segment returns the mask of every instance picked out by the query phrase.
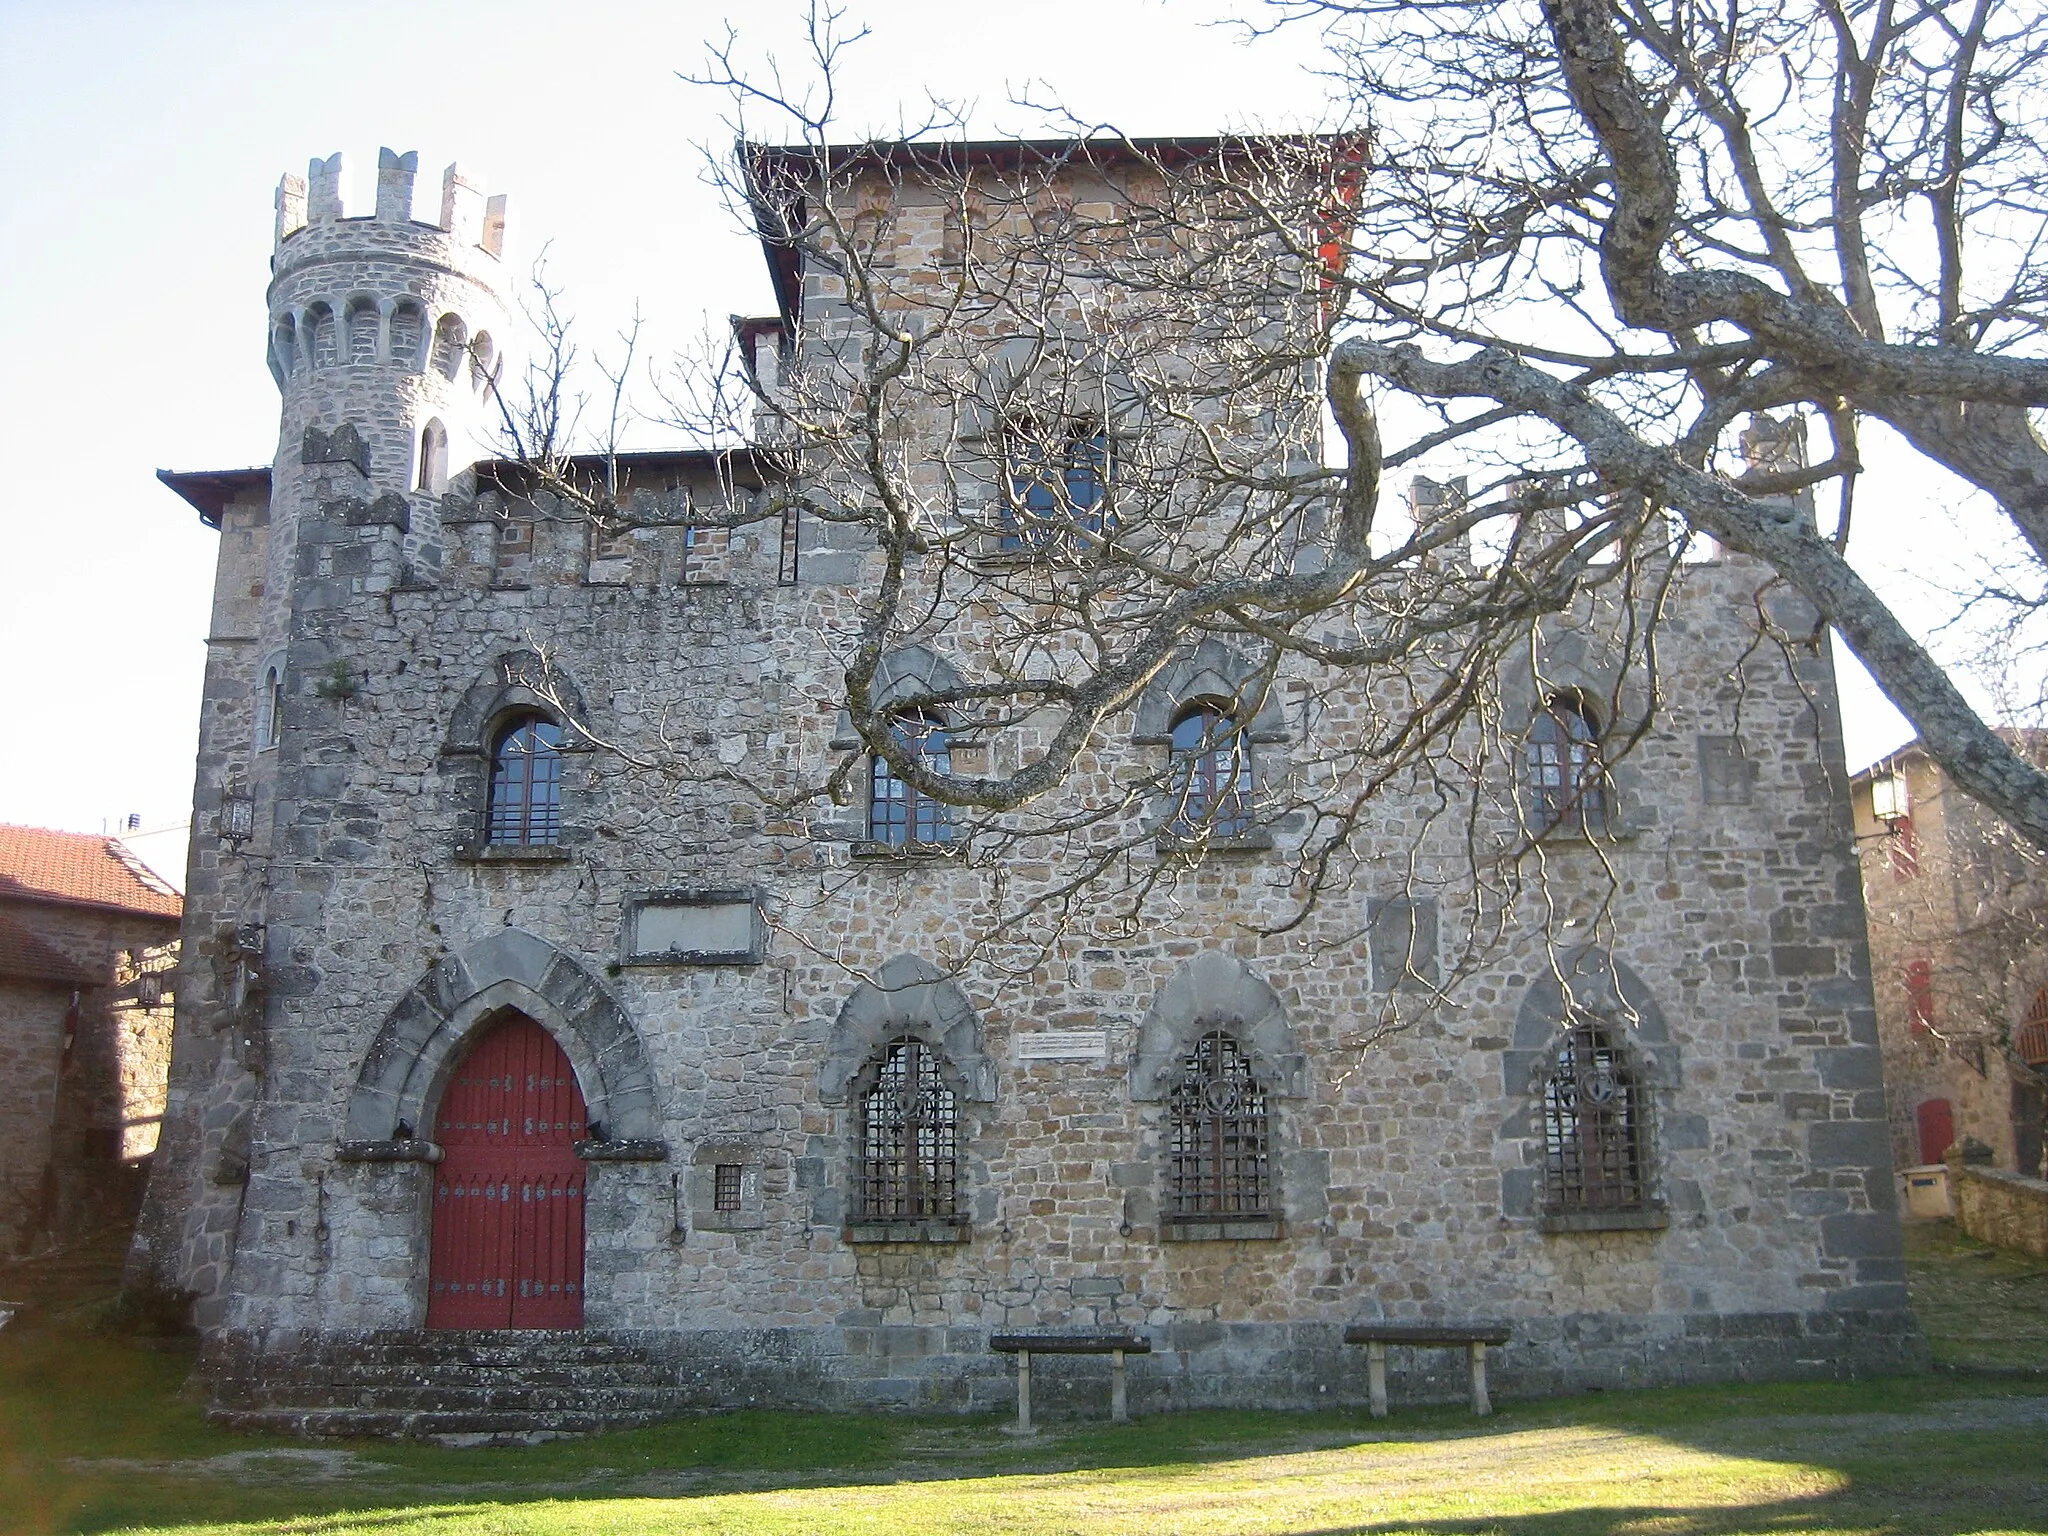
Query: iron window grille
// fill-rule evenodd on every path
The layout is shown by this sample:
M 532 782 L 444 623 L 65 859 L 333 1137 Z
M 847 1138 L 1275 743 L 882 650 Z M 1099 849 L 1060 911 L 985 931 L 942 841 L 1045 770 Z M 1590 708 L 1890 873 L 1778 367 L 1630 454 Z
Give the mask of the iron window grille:
M 742 1165 L 733 1163 L 719 1163 L 714 1165 L 713 1207 L 715 1211 L 725 1213 L 738 1212 L 741 1206 Z
M 943 1080 L 936 1056 L 927 1045 L 910 1037 L 889 1044 L 872 1085 L 860 1098 L 859 1147 L 859 1215 L 864 1220 L 952 1220 L 958 1216 L 958 1119 L 955 1093 Z
M 562 728 L 547 720 L 535 716 L 513 724 L 502 733 L 494 750 L 490 783 L 488 840 L 492 845 L 551 846 L 558 842 L 561 828 Z
M 1271 1136 L 1266 1089 L 1257 1081 L 1248 1058 L 1230 1035 L 1220 1031 L 1204 1035 L 1184 1062 L 1169 1099 L 1168 1217 L 1175 1218 L 1271 1219 L 1272 1214 Z
M 2027 1014 L 2014 1040 L 2014 1050 L 2028 1066 L 2038 1068 L 2048 1064 L 2048 987 L 2036 991 Z
M 1008 433 L 1005 451 L 1008 494 L 999 546 L 1002 551 L 1045 552 L 1093 542 L 1113 527 L 1108 508 L 1114 461 L 1107 432 L 1078 428 L 1048 440 L 1027 426 Z
M 936 800 L 897 775 L 885 758 L 877 754 L 872 761 L 869 809 L 869 834 L 871 841 L 893 846 L 950 843 L 954 834 L 951 806 Z M 907 749 L 915 752 L 935 773 L 951 773 L 950 739 L 942 721 L 927 711 L 907 711 L 895 717 L 891 729 L 897 740 Z
M 1533 722 L 1524 745 L 1524 778 L 1532 816 L 1545 828 L 1572 820 L 1589 826 L 1604 823 L 1607 810 L 1606 780 L 1599 747 L 1599 728 L 1590 706 L 1573 694 L 1554 695 Z
M 1546 1201 L 1548 1214 L 1639 1211 L 1649 1206 L 1644 1093 L 1635 1070 L 1604 1028 L 1588 1021 L 1573 1023 L 1557 1053 L 1543 1091 L 1546 1158 Z
M 1169 830 L 1184 836 L 1238 838 L 1252 831 L 1256 809 L 1256 781 L 1250 739 L 1237 720 L 1216 703 L 1203 701 L 1183 709 L 1170 730 L 1172 761 L 1171 786 L 1175 802 Z

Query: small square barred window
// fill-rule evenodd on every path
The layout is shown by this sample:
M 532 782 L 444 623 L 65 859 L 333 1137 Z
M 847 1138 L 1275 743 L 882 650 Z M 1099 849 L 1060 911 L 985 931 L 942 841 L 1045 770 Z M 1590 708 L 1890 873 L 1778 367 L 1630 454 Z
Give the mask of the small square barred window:
M 1641 1210 L 1648 1204 L 1644 1094 L 1632 1066 L 1602 1027 L 1575 1022 L 1557 1053 L 1544 1087 L 1546 1159 L 1546 1203 L 1549 1214 Z
M 959 1214 L 956 1094 L 943 1081 L 936 1056 L 923 1042 L 905 1037 L 890 1044 L 877 1070 L 875 1082 L 860 1099 L 858 1208 L 860 1220 L 951 1220 Z
M 741 1207 L 742 1164 L 720 1163 L 715 1165 L 714 1174 L 713 1207 L 717 1212 L 738 1212 Z
M 1268 1218 L 1272 1216 L 1271 1143 L 1266 1091 L 1254 1077 L 1251 1063 L 1231 1035 L 1218 1031 L 1204 1036 L 1185 1060 L 1169 1101 L 1168 1217 Z

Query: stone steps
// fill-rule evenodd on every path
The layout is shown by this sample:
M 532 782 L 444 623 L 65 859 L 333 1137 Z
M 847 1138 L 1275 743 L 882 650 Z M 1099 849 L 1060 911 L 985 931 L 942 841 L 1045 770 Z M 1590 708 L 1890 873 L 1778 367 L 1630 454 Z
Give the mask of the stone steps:
M 678 1411 L 674 1377 L 631 1345 L 599 1335 L 557 1331 L 477 1332 L 396 1330 L 353 1337 L 317 1337 L 288 1352 L 218 1357 L 208 1364 L 209 1421 L 224 1427 L 315 1438 L 356 1437 L 526 1439 L 653 1423 Z

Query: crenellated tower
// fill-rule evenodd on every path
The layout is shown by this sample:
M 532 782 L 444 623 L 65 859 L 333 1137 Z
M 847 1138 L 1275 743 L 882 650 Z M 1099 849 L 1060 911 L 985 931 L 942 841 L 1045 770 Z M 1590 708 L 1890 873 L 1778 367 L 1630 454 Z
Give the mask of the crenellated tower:
M 290 844 L 290 808 L 333 776 L 335 718 L 360 680 L 359 663 L 328 642 L 337 615 L 436 581 L 441 563 L 441 497 L 453 479 L 493 452 L 502 339 L 508 334 L 504 271 L 505 204 L 452 165 L 445 171 L 437 218 L 413 216 L 418 154 L 380 150 L 374 210 L 353 215 L 343 206 L 344 158 L 336 153 L 278 184 L 272 277 L 267 294 L 267 363 L 282 395 L 280 434 L 267 488 L 237 480 L 211 518 L 222 531 L 197 773 L 186 929 L 193 958 L 178 991 L 182 1038 L 172 1072 L 173 1108 L 137 1241 L 135 1268 L 198 1294 L 196 1317 L 209 1327 L 219 1317 L 245 1190 L 259 1159 L 248 1150 L 252 1112 L 261 1095 L 288 928 L 276 910 L 278 861 Z
M 492 451 L 498 412 L 493 390 L 508 327 L 503 264 L 506 198 L 489 196 L 454 164 L 444 174 L 437 218 L 414 217 L 417 152 L 399 153 L 380 149 L 374 210 L 352 215 L 343 205 L 344 156 L 312 160 L 305 178 L 286 174 L 276 190 L 276 238 L 268 296 L 268 365 L 282 392 L 281 431 L 273 475 L 269 590 L 283 599 L 296 559 L 292 530 L 300 513 L 343 499 L 381 505 L 398 528 L 402 568 L 431 568 L 439 564 L 438 499 L 451 477 Z

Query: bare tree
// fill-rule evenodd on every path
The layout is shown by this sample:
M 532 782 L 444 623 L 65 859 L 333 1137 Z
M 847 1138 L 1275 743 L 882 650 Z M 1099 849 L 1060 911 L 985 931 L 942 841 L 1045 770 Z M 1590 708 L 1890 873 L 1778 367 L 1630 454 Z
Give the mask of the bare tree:
M 1374 124 L 1369 185 L 1347 271 L 1364 331 L 1334 349 L 1333 377 L 1349 369 L 1436 408 L 1441 427 L 1388 459 L 1513 428 L 1521 464 L 1631 492 L 1674 510 L 1690 527 L 1767 562 L 1847 640 L 1953 780 L 2039 845 L 2048 846 L 2048 781 L 1973 709 L 1915 631 L 1873 593 L 1852 560 L 1851 524 L 1863 423 L 1878 421 L 1992 500 L 2012 534 L 2013 558 L 1983 592 L 2021 633 L 2041 605 L 2048 544 L 2048 457 L 2030 413 L 2048 404 L 2048 360 L 2042 353 L 2048 165 L 2042 136 L 2048 21 L 2034 5 L 1838 0 L 1652 6 L 1628 0 L 1546 0 L 1541 4 L 1278 2 L 1279 17 L 1328 26 L 1339 74 Z M 1806 410 L 1828 434 L 1812 465 L 1767 473 L 1732 460 L 1734 428 L 1753 412 Z M 1823 531 L 1785 515 L 1784 492 L 1832 488 L 1833 524 Z
M 788 334 L 734 351 L 716 381 L 669 392 L 670 419 L 705 442 L 755 441 L 783 472 L 775 494 L 722 517 L 800 516 L 866 573 L 840 630 L 845 728 L 825 777 L 740 785 L 781 808 L 897 796 L 903 844 L 987 871 L 982 934 L 1026 970 L 1081 917 L 1094 932 L 1135 931 L 1172 903 L 1209 855 L 1278 839 L 1286 898 L 1248 923 L 1286 932 L 1387 847 L 1387 806 L 1398 806 L 1409 886 L 1455 886 L 1466 956 L 1507 927 L 1551 840 L 1616 814 L 1601 777 L 1654 728 L 1662 700 L 1658 632 L 1693 559 L 1713 544 L 1757 559 L 1752 647 L 1795 658 L 1834 626 L 1867 663 L 1956 782 L 2048 847 L 2048 777 L 2011 750 L 1850 560 L 1859 421 L 1876 417 L 1997 498 L 2030 552 L 2008 595 L 2024 626 L 2048 544 L 2048 461 L 2027 414 L 2048 400 L 2048 363 L 2039 358 L 2042 161 L 2036 121 L 2043 23 L 1991 6 L 1722 5 L 1280 2 L 1271 24 L 1324 24 L 1352 109 L 1327 135 L 1146 142 L 1070 121 L 1050 140 L 965 145 L 946 106 L 886 143 L 841 143 L 834 83 L 850 34 L 834 9 L 813 7 L 803 71 L 743 67 L 728 39 L 701 80 L 734 93 L 740 149 L 721 171 L 735 208 L 779 251 Z M 1549 693 L 1544 653 L 1562 625 L 1598 650 L 1607 689 L 1539 751 L 1502 700 Z M 1210 710 L 1147 721 L 1162 678 L 1203 665 Z M 1468 474 L 1390 505 L 1386 472 L 1448 453 Z M 563 496 L 598 518 L 624 515 L 586 475 Z M 1281 771 L 1250 782 L 1261 737 L 1291 740 Z M 1134 711 L 1149 762 L 1107 747 Z M 1557 783 L 1530 800 L 1526 768 L 1546 751 Z M 902 656 L 977 658 L 904 675 Z M 1773 584 L 1811 602 L 1783 610 Z M 1828 440 L 1805 452 L 1807 416 Z

